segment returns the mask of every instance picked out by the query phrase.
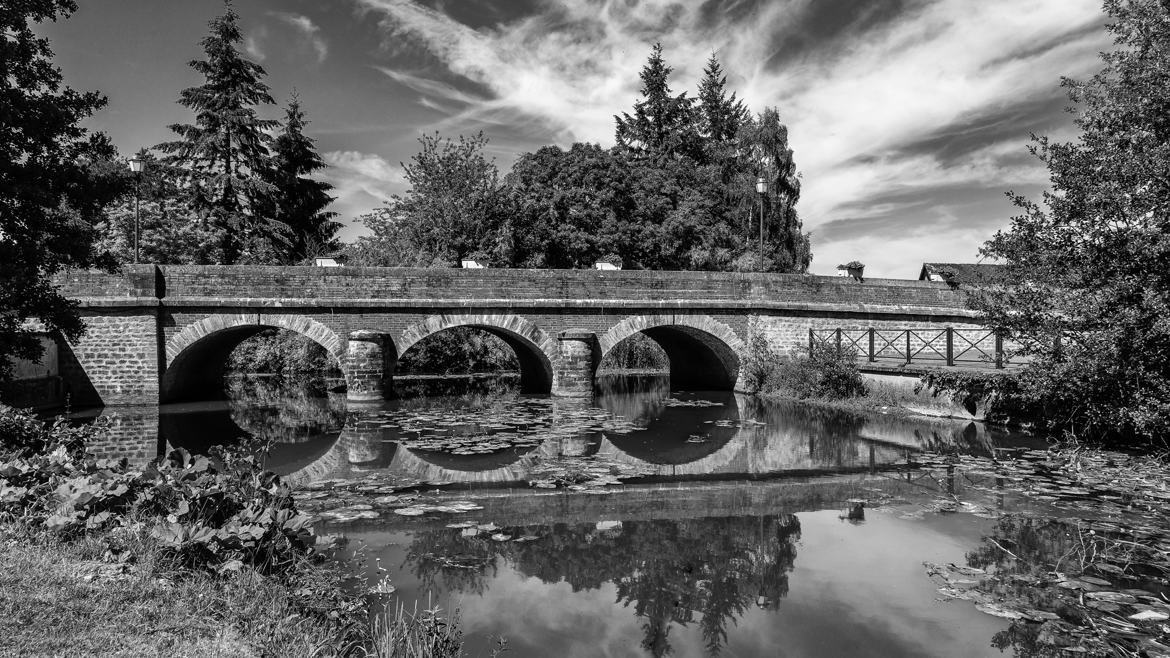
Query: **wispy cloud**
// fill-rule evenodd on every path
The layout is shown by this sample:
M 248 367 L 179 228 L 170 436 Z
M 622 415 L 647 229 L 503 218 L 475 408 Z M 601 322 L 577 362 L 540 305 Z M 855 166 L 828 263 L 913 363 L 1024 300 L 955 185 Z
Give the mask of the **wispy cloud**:
M 247 33 L 244 42 L 244 50 L 252 59 L 258 62 L 263 62 L 266 58 L 266 54 L 263 50 L 261 43 L 267 39 L 268 30 L 263 25 Z
M 307 41 L 315 53 L 318 63 L 323 62 L 328 54 L 328 45 L 321 33 L 321 29 L 309 18 L 303 15 L 287 12 L 274 11 L 268 13 L 274 17 L 297 30 Z
M 493 123 L 534 126 L 562 144 L 580 140 L 612 143 L 614 113 L 630 108 L 638 95 L 638 73 L 653 41 L 662 41 L 675 90 L 694 89 L 707 56 L 716 51 L 729 74 L 729 83 L 756 111 L 775 104 L 787 124 L 805 185 L 799 210 L 814 233 L 817 271 L 829 271 L 846 249 L 875 244 L 864 237 L 900 226 L 905 236 L 933 224 L 948 234 L 931 240 L 932 246 L 971 238 L 954 227 L 963 225 L 956 190 L 1022 187 L 1044 182 L 1040 166 L 1020 157 L 1029 131 L 1067 130 L 1067 121 L 1042 102 L 1021 115 L 1023 101 L 1053 99 L 1061 75 L 1081 76 L 1097 68 L 1096 53 L 1108 47 L 1098 0 L 885 1 L 859 9 L 852 3 L 794 0 L 679 3 L 668 0 L 545 1 L 537 14 L 477 29 L 411 0 L 353 0 L 379 17 L 387 44 L 422 46 L 442 68 L 429 73 L 386 64 L 382 72 L 419 93 L 422 102 L 446 115 L 439 126 L 454 132 Z M 883 248 L 880 252 L 856 253 L 878 275 L 906 269 L 900 261 L 925 255 L 923 249 L 900 252 Z M 922 149 L 924 139 L 933 135 L 947 154 Z M 972 251 L 990 234 L 985 232 L 965 250 Z
M 321 178 L 334 186 L 332 193 L 337 199 L 330 208 L 345 219 L 354 218 L 387 201 L 392 195 L 405 191 L 406 181 L 402 168 L 392 165 L 380 156 L 358 151 L 331 151 L 323 154 L 322 158 L 329 166 L 323 170 Z M 343 238 L 351 238 L 362 230 L 359 226 L 348 226 L 343 232 Z

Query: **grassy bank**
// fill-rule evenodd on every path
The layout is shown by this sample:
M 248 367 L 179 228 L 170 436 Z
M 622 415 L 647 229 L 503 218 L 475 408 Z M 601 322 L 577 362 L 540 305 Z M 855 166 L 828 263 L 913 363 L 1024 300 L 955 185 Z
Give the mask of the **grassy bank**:
M 29 415 L 0 406 L 0 656 L 460 656 L 459 628 L 431 617 L 420 619 L 400 614 L 373 624 L 367 596 L 342 586 L 351 575 L 344 563 L 331 558 L 344 546 L 341 538 L 315 534 L 308 515 L 299 512 L 290 489 L 276 476 L 261 469 L 251 447 L 202 457 L 178 451 L 140 471 L 128 468 L 124 460 L 99 459 L 85 452 L 85 443 L 102 429 L 45 426 Z
M 306 615 L 301 602 L 287 585 L 247 569 L 227 577 L 175 571 L 160 559 L 159 544 L 147 532 L 126 530 L 92 535 L 66 542 L 52 534 L 32 532 L 16 523 L 0 527 L 5 538 L 0 545 L 0 656 L 165 656 L 170 657 L 325 656 L 339 653 L 330 644 L 341 638 L 327 617 Z M 115 555 L 112 546 L 125 547 Z

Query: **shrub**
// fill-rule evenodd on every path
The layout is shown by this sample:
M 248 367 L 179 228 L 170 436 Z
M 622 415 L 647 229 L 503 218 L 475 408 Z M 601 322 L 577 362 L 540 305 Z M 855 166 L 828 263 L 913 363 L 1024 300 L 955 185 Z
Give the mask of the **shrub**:
M 783 365 L 783 358 L 772 350 L 764 336 L 759 333 L 753 333 L 748 337 L 746 354 L 741 363 L 741 368 L 747 388 L 751 392 L 759 392 L 774 389 L 777 383 L 778 372 Z
M 840 399 L 866 396 L 867 388 L 856 364 L 857 350 L 819 344 L 813 346 L 808 354 L 782 361 L 772 377 L 770 388 L 800 399 L 813 398 Z

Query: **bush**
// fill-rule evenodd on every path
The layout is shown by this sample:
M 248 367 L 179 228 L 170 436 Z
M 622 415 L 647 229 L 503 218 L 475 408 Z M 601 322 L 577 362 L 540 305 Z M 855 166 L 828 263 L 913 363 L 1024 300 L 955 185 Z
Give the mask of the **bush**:
M 268 575 L 289 571 L 299 558 L 314 558 L 335 544 L 335 537 L 317 537 L 309 526 L 309 516 L 298 513 L 287 485 L 276 475 L 259 468 L 254 446 L 216 450 L 212 457 L 194 456 L 180 449 L 141 472 L 129 469 L 125 460 L 100 459 L 84 452 L 85 439 L 102 428 L 70 428 L 59 422 L 47 428 L 25 412 L 0 408 L 0 521 L 15 521 L 70 537 L 90 530 L 127 524 L 131 520 L 158 524 L 154 533 L 179 567 L 220 572 L 248 566 Z
M 741 363 L 741 368 L 747 388 L 751 393 L 769 391 L 775 388 L 778 381 L 779 372 L 784 363 L 784 359 L 773 351 L 764 336 L 758 333 L 752 333 L 748 338 L 746 354 Z
M 784 362 L 778 370 L 776 378 L 776 388 L 800 399 L 812 398 L 839 399 L 862 397 L 867 394 L 867 388 L 857 366 L 857 353 L 855 349 L 838 348 L 830 345 L 815 344 L 807 356 L 802 355 Z
M 817 398 L 822 399 L 840 399 L 860 397 L 867 395 L 867 388 L 857 366 L 857 351 L 821 344 L 813 345 L 808 354 L 794 357 L 786 357 L 776 353 L 769 346 L 764 336 L 758 333 L 749 336 L 746 355 L 741 364 L 741 370 L 749 392 L 775 393 L 799 399 Z

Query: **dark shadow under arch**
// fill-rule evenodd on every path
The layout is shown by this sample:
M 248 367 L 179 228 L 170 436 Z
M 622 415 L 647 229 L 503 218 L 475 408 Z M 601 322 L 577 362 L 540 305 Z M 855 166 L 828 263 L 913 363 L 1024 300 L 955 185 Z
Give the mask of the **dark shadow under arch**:
M 742 341 L 731 328 L 714 318 L 704 315 L 663 315 L 659 316 L 632 316 L 623 320 L 598 338 L 602 349 L 602 362 L 621 343 L 640 332 L 652 340 L 666 353 L 669 362 L 670 388 L 674 390 L 735 390 L 740 370 L 740 354 L 744 347 Z
M 179 351 L 170 361 L 160 382 L 159 393 L 160 403 L 165 403 L 217 400 L 225 399 L 224 380 L 230 353 L 244 341 L 266 330 L 275 329 L 285 331 L 294 331 L 286 327 L 273 324 L 241 324 L 213 330 L 185 344 L 178 344 Z M 311 336 L 306 336 L 319 344 L 340 368 L 337 358 L 329 346 L 321 343 Z

